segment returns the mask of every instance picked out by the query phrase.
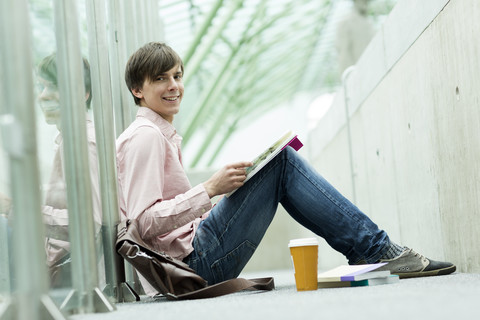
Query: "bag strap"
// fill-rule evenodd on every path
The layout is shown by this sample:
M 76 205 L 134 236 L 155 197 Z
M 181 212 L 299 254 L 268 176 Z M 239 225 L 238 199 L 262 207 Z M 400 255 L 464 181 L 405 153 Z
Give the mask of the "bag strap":
M 170 300 L 200 299 L 216 297 L 233 293 L 245 290 L 258 290 L 269 291 L 275 289 L 274 280 L 271 276 L 266 278 L 247 279 L 241 278 L 237 278 L 228 280 L 193 291 L 177 295 L 169 293 L 163 294 Z M 151 249 L 142 241 L 135 224 L 133 229 L 130 228 L 127 234 L 127 228 L 129 228 L 132 220 L 125 220 L 120 222 L 117 228 L 118 233 L 117 234 L 116 248 L 118 253 L 121 253 L 122 243 L 126 242 L 130 242 L 137 245 L 139 249 L 146 250 L 149 254 L 158 255 L 158 253 Z M 165 286 L 154 270 L 150 273 L 153 275 L 156 281 L 162 288 L 166 292 L 170 291 Z M 175 262 L 175 259 L 171 259 L 171 263 L 179 267 Z
M 229 294 L 245 290 L 258 290 L 269 291 L 274 289 L 274 280 L 271 276 L 266 278 L 247 279 L 241 278 L 237 278 L 228 280 L 212 285 L 206 287 L 198 290 L 183 294 L 179 295 L 168 294 L 166 295 L 167 299 L 172 300 L 200 299 L 207 298 L 211 298 Z

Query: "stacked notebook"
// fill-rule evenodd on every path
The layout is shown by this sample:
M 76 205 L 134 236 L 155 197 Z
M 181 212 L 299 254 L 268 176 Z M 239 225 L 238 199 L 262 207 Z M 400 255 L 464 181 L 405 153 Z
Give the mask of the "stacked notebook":
M 399 281 L 399 277 L 396 275 L 391 275 L 389 271 L 378 271 L 377 269 L 386 264 L 387 263 L 380 263 L 376 264 L 354 265 L 343 265 L 319 274 L 318 277 L 318 288 L 352 287 L 378 285 L 395 283 Z

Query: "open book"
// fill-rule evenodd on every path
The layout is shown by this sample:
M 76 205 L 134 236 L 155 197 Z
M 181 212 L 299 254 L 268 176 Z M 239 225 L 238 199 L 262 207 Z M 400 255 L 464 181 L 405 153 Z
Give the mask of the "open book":
M 245 182 L 246 182 L 252 177 L 269 162 L 285 148 L 288 146 L 290 146 L 297 151 L 304 145 L 292 131 L 288 131 L 279 139 L 275 142 L 267 149 L 258 156 L 253 160 L 253 166 L 247 168 L 246 170 L 247 176 Z M 237 189 L 226 195 L 227 197 L 234 193 Z

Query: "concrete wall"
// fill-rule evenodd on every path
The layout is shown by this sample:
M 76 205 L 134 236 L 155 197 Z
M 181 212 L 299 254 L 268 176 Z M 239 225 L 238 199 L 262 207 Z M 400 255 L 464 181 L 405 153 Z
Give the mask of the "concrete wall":
M 480 272 L 480 242 L 477 235 L 480 230 L 480 174 L 478 163 L 480 156 L 480 61 L 480 2 L 476 0 L 438 0 L 424 1 L 404 0 L 398 2 L 382 29 L 373 40 L 337 95 L 330 111 L 310 134 L 309 142 L 318 141 L 311 150 L 310 158 L 320 172 L 388 232 L 393 240 L 411 247 L 431 258 L 453 261 L 462 272 Z M 327 268 L 345 260 L 325 245 L 320 252 L 320 265 Z M 346 121 L 346 102 L 350 121 Z
M 479 91 L 480 23 L 476 17 L 480 17 L 480 0 L 400 0 L 345 81 L 344 87 L 339 90 L 328 113 L 309 134 L 308 141 L 309 159 L 319 171 L 348 198 L 353 201 L 397 242 L 411 247 L 430 258 L 455 262 L 461 272 L 480 272 L 480 241 L 476 239 L 480 226 L 480 174 L 476 160 L 480 158 L 480 111 Z M 293 268 L 287 246 L 289 239 L 316 236 L 292 220 L 281 206 L 272 224 L 252 259 L 246 267 L 246 271 Z M 346 259 L 320 239 L 319 268 L 324 269 L 347 263 Z M 211 173 L 189 173 L 193 184 L 206 180 Z

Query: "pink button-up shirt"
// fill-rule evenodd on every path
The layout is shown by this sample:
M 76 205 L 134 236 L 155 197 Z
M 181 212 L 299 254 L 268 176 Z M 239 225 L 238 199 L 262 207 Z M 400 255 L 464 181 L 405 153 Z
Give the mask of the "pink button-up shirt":
M 67 206 L 67 193 L 64 172 L 64 164 L 65 162 L 63 153 L 64 143 L 61 133 L 59 133 L 55 141 L 55 152 L 54 161 L 47 191 L 45 197 L 45 203 L 42 208 L 43 218 L 46 228 L 46 237 L 45 246 L 47 257 L 47 265 L 52 266 L 70 252 L 69 231 L 68 227 L 69 221 Z M 87 131 L 88 155 L 91 185 L 93 210 L 93 215 L 95 226 L 95 234 L 98 238 L 102 223 L 102 215 L 99 185 L 98 164 L 94 125 L 87 113 L 86 131 Z
M 149 108 L 139 107 L 136 119 L 117 139 L 117 168 L 121 219 L 138 219 L 142 238 L 156 250 L 163 251 L 176 258 L 182 259 L 193 251 L 192 243 L 195 232 L 201 220 L 206 218 L 212 206 L 209 196 L 202 184 L 192 187 L 183 168 L 180 147 L 182 139 L 171 124 Z

